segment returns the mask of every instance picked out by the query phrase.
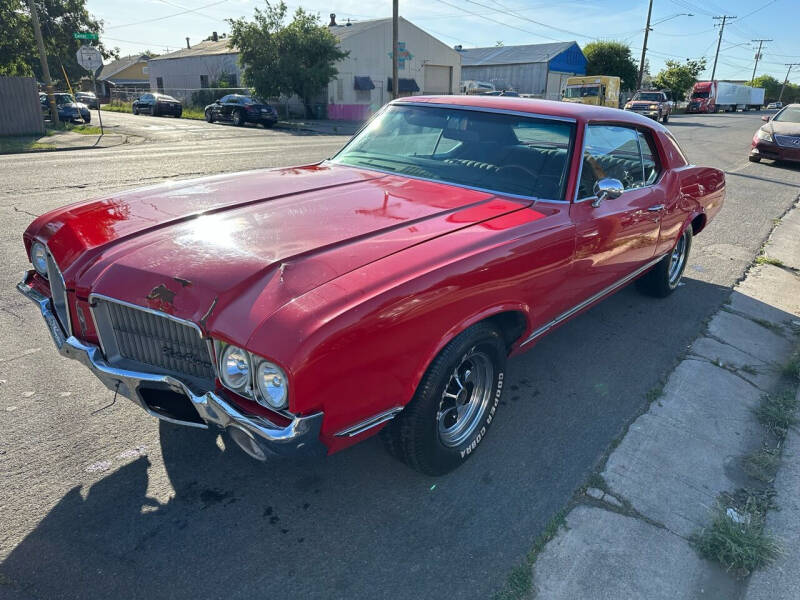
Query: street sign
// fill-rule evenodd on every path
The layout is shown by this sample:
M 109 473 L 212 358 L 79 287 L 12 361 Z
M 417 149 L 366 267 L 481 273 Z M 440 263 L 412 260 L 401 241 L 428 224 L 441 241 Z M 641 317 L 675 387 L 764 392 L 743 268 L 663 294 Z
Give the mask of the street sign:
M 96 33 L 88 32 L 76 32 L 72 34 L 74 39 L 91 40 L 98 40 L 100 36 Z
M 102 56 L 96 48 L 84 45 L 79 48 L 76 54 L 78 63 L 87 70 L 91 71 L 95 71 L 102 66 Z

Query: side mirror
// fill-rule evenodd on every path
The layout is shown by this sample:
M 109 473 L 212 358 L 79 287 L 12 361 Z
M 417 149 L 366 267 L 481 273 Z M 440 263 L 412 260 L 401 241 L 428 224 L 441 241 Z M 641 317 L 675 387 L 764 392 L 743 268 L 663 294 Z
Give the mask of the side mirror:
M 770 121 L 770 117 L 769 115 L 765 115 L 761 117 L 761 120 L 765 122 L 769 122 Z
M 593 191 L 596 197 L 592 202 L 592 206 L 596 208 L 606 199 L 614 199 L 619 197 L 624 191 L 624 186 L 620 180 L 611 178 L 605 178 L 596 182 L 594 185 Z

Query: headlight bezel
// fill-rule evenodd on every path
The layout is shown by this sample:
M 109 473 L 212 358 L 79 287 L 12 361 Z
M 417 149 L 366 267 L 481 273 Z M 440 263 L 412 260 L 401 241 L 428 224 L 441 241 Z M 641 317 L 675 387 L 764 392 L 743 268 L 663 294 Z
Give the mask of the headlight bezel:
M 252 390 L 252 363 L 250 353 L 240 347 L 230 344 L 223 347 L 219 355 L 218 368 L 218 372 L 220 380 L 225 387 L 237 393 L 245 395 L 249 395 Z M 235 353 L 240 353 L 245 366 L 239 366 L 239 373 L 231 375 L 227 368 L 228 360 Z M 232 378 L 238 376 L 242 382 Z
M 756 134 L 757 138 L 760 140 L 771 142 L 774 142 L 773 136 L 771 132 L 763 128 L 759 128 Z
M 34 241 L 31 246 L 30 255 L 30 260 L 34 269 L 38 274 L 48 280 L 47 261 L 47 255 L 48 253 L 47 248 L 44 243 L 38 241 Z M 40 265 L 37 265 L 37 252 L 41 250 L 41 258 L 44 264 Z
M 238 395 L 254 401 L 265 408 L 281 413 L 286 413 L 289 403 L 289 379 L 284 369 L 277 364 L 265 358 L 255 354 L 239 346 L 220 341 L 214 339 L 214 346 L 216 357 L 216 369 L 219 380 L 224 388 Z M 237 386 L 235 381 L 230 379 L 225 368 L 227 360 L 233 352 L 242 352 L 247 358 L 248 372 L 242 383 Z M 267 381 L 261 378 L 262 372 L 267 369 L 272 371 L 268 374 L 272 377 L 279 377 L 281 385 L 275 386 L 273 379 L 268 382 L 276 387 L 281 387 L 281 392 L 277 398 L 271 393 L 273 389 L 266 387 Z

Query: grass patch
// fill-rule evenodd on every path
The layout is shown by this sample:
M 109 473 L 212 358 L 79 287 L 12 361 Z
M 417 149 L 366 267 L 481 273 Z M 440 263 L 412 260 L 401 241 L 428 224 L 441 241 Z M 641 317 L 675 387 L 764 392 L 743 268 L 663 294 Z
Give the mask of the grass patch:
M 532 548 L 527 554 L 523 563 L 515 567 L 509 575 L 505 585 L 501 591 L 494 595 L 493 600 L 520 600 L 530 594 L 533 582 L 532 573 L 532 568 L 539 554 L 543 549 L 557 534 L 561 526 L 565 524 L 568 508 L 563 508 L 549 521 L 544 530 L 536 539 Z
M 204 120 L 205 116 L 204 109 L 188 107 L 184 107 L 182 110 L 182 118 L 197 120 Z
M 762 448 L 744 457 L 742 465 L 745 472 L 751 477 L 759 481 L 766 483 L 771 483 L 776 475 L 780 462 L 779 450 L 775 448 L 762 447 Z
M 738 575 L 744 577 L 756 569 L 770 563 L 781 552 L 777 542 L 764 532 L 764 521 L 766 512 L 772 505 L 772 492 L 746 492 L 740 500 L 730 497 L 721 499 L 716 507 L 712 524 L 695 535 L 692 540 L 699 553 L 704 557 L 718 562 L 729 571 L 734 571 Z M 740 516 L 741 523 L 735 520 L 727 513 L 729 508 L 734 509 Z
M 797 399 L 794 391 L 784 390 L 777 393 L 764 395 L 759 406 L 755 409 L 755 413 L 760 423 L 780 439 L 785 438 L 788 428 L 797 423 L 796 408 L 797 410 Z
M 68 125 L 67 130 L 77 133 L 87 135 L 101 135 L 101 128 L 97 126 L 83 124 L 81 125 Z
M 53 144 L 39 143 L 38 140 L 43 136 L 39 135 L 33 135 L 29 136 L 6 136 L 0 137 L 0 154 L 6 154 L 19 153 L 38 150 L 44 150 L 56 148 Z
M 113 103 L 101 105 L 101 110 L 112 112 L 132 113 L 132 109 L 131 105 L 126 103 L 115 102 Z
M 771 257 L 765 255 L 761 255 L 756 258 L 754 262 L 759 265 L 766 264 L 775 266 L 780 267 L 785 267 L 784 263 L 779 259 Z

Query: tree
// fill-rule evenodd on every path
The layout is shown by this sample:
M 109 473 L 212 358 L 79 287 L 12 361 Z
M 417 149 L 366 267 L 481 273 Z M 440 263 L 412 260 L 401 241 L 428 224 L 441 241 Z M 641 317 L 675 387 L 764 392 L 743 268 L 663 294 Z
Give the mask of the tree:
M 325 27 L 321 25 L 318 17 L 298 8 L 289 24 L 284 24 L 287 11 L 286 4 L 282 1 L 275 6 L 267 2 L 265 9 L 255 8 L 253 22 L 242 18 L 229 20 L 231 31 L 228 44 L 239 49 L 239 60 L 244 72 L 243 79 L 247 85 L 253 87 L 258 94 L 266 98 L 284 94 L 296 94 L 302 99 L 310 116 L 312 102 L 338 74 L 335 63 L 349 55 L 339 48 L 337 38 Z
M 704 58 L 695 60 L 691 59 L 687 59 L 683 62 L 672 60 L 667 60 L 665 64 L 665 68 L 660 71 L 653 80 L 653 83 L 657 88 L 670 90 L 676 100 L 683 100 L 688 92 L 697 81 L 698 75 L 706 69 L 706 61 Z
M 631 55 L 630 47 L 622 42 L 610 41 L 597 41 L 589 43 L 583 48 L 583 52 L 587 59 L 586 75 L 597 75 L 618 76 L 621 80 L 621 90 L 632 90 L 636 88 L 638 73 L 638 67 Z
M 771 102 L 776 101 L 780 93 L 782 82 L 769 75 L 764 74 L 747 83 L 751 86 L 765 89 L 765 102 Z M 786 96 L 786 91 L 784 91 L 784 96 Z
M 108 49 L 101 43 L 73 39 L 73 33 L 83 31 L 102 33 L 103 23 L 90 15 L 85 6 L 87 0 L 35 0 L 52 76 L 58 79 L 63 78 L 62 65 L 71 81 L 77 81 L 88 72 L 77 63 L 76 52 L 83 43 L 94 44 L 105 58 L 118 57 L 118 49 Z M 41 81 L 42 74 L 28 6 L 26 0 L 0 0 L 0 20 L 3 24 L 3 34 L 0 38 L 0 75 L 34 76 Z

